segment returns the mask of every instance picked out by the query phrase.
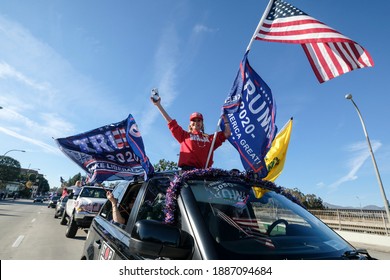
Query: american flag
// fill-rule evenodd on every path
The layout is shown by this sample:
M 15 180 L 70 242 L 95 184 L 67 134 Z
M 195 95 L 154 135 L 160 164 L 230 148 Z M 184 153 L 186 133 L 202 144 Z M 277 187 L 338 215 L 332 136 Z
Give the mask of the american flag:
M 314 72 L 320 83 L 324 82 L 355 69 L 374 66 L 374 63 L 369 53 L 361 46 L 349 38 L 345 36 L 321 22 L 311 17 L 301 10 L 282 0 L 271 0 L 263 17 L 264 20 L 260 22 L 254 36 L 254 40 L 259 40 L 288 43 L 301 44 L 308 58 Z
M 263 245 L 275 249 L 275 245 L 271 242 L 273 241 L 267 237 L 266 238 L 266 233 L 262 233 L 259 229 L 258 225 L 256 220 L 248 218 L 232 218 L 230 217 L 222 211 L 216 208 L 213 208 L 213 211 L 215 211 L 216 215 L 224 221 L 237 229 L 242 232 L 248 237 L 252 237 L 256 239 L 255 240 Z

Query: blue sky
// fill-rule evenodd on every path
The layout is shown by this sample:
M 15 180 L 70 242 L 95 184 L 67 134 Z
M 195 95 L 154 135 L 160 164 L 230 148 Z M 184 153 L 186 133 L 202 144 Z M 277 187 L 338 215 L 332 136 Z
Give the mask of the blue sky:
M 60 176 L 67 179 L 82 170 L 59 151 L 53 139 L 72 135 L 125 119 L 129 113 L 133 115 L 143 136 L 147 154 L 154 164 L 161 158 L 177 162 L 179 147 L 169 132 L 163 119 L 149 100 L 151 88 L 158 86 L 163 103 L 169 114 L 186 128 L 191 112 L 201 111 L 205 118 L 206 132 L 211 133 L 215 131 L 222 104 L 230 90 L 240 62 L 252 35 L 267 5 L 267 0 L 245 0 L 241 1 L 207 0 L 82 1 L 17 0 L 0 2 L 0 107 L 0 155 L 11 149 L 24 149 L 27 153 L 13 152 L 6 154 L 18 160 L 23 168 L 40 169 L 52 187 L 60 185 Z M 383 22 L 390 7 L 390 2 L 382 0 L 373 5 L 372 1 L 334 0 L 319 1 L 291 0 L 290 3 L 356 41 L 370 52 L 375 63 L 375 67 L 356 70 L 319 85 L 300 46 L 258 41 L 253 43 L 249 56 L 250 64 L 272 89 L 277 106 L 276 124 L 280 128 L 293 116 L 294 124 L 285 167 L 276 183 L 284 187 L 300 189 L 304 194 L 313 193 L 329 203 L 356 207 L 372 204 L 383 206 L 383 201 L 361 124 L 353 104 L 343 97 L 351 92 L 364 118 L 388 199 L 390 195 L 390 133 L 388 128 L 390 96 L 388 67 L 390 56 L 387 50 L 390 42 Z M 238 154 L 227 141 L 215 154 L 214 167 L 226 169 L 243 168 Z

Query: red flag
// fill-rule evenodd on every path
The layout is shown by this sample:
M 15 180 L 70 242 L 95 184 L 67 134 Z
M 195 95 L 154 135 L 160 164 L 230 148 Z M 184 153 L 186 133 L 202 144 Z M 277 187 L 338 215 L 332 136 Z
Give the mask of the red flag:
M 253 39 L 275 42 L 301 44 L 320 83 L 324 82 L 355 69 L 374 66 L 374 63 L 369 53 L 361 46 L 357 43 L 321 22 L 313 18 L 297 8 L 286 2 L 281 0 L 271 0 L 255 33 Z

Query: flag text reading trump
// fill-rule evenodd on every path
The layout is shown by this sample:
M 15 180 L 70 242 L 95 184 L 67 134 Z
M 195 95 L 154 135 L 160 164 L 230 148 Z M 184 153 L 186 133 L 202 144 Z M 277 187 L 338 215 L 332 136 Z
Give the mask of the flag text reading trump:
M 230 94 L 226 100 L 223 107 L 228 116 L 229 121 L 232 132 L 232 136 L 228 139 L 234 147 L 239 151 L 243 165 L 246 170 L 250 169 L 259 174 L 265 177 L 267 174 L 267 170 L 265 166 L 264 157 L 270 147 L 276 131 L 275 122 L 276 109 L 270 88 L 250 66 L 246 54 L 241 64 Z

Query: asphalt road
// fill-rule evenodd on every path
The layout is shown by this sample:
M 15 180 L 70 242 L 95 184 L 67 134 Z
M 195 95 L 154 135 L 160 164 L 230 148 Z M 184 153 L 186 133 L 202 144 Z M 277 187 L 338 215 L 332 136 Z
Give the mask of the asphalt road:
M 16 200 L 0 200 L 0 260 L 79 260 L 81 256 L 87 233 L 82 230 L 78 230 L 76 237 L 72 239 L 65 237 L 66 226 L 60 225 L 60 219 L 54 219 L 54 208 L 47 208 L 47 202 L 41 203 L 35 203 L 31 200 L 18 199 Z

